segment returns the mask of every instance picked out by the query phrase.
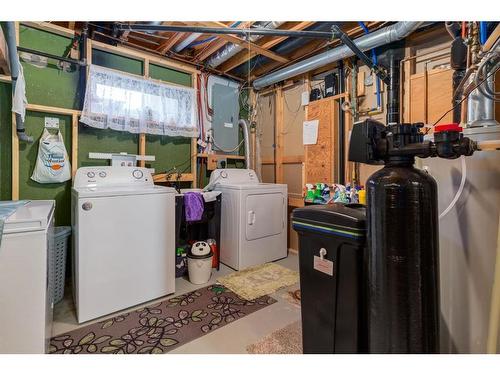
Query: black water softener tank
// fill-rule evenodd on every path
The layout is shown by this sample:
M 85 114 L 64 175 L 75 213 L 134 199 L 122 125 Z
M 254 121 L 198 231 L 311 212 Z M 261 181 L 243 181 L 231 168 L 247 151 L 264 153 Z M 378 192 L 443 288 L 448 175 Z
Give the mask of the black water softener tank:
M 366 234 L 366 218 L 364 205 L 346 205 L 334 202 L 334 204 L 310 206 L 294 209 L 292 219 L 293 229 L 299 233 L 299 261 L 300 273 L 303 352 L 307 354 L 334 353 L 366 353 L 366 330 L 364 325 L 363 260 L 365 252 Z
M 367 302 L 368 348 L 370 353 L 439 353 L 439 292 L 437 186 L 435 180 L 428 174 L 413 167 L 414 157 L 402 157 L 389 159 L 382 169 L 370 176 L 366 184 L 367 198 L 368 249 L 367 258 Z

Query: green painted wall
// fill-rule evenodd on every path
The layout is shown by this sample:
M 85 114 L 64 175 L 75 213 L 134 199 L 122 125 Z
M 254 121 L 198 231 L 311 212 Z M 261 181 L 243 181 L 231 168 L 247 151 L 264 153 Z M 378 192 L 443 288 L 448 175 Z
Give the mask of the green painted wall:
M 12 150 L 11 143 L 11 118 L 12 118 L 10 109 L 11 107 L 11 83 L 0 83 L 0 200 L 11 200 L 11 154 Z
M 20 199 L 56 199 L 56 225 L 66 225 L 70 224 L 71 181 L 61 184 L 38 184 L 30 179 L 36 160 L 39 139 L 43 131 L 45 116 L 60 118 L 60 126 L 69 155 L 71 155 L 71 117 L 27 111 L 26 119 L 26 131 L 36 139 L 33 145 L 20 144 Z M 79 67 L 67 73 L 57 68 L 56 62 L 49 60 L 47 68 L 39 68 L 22 61 L 26 80 L 27 96 L 29 103 L 66 108 L 79 109 L 83 94 Z M 109 161 L 101 160 L 89 160 L 88 152 L 117 152 L 138 153 L 138 135 L 110 130 L 98 130 L 79 123 L 78 166 L 107 165 Z M 156 156 L 156 161 L 148 164 L 159 172 L 169 170 L 175 167 L 186 173 L 190 172 L 190 157 L 195 150 L 191 151 L 189 138 L 146 135 L 146 154 Z M 0 199 L 5 200 L 11 199 L 11 107 L 11 83 L 0 83 Z M 43 51 L 62 56 L 71 45 L 72 39 L 66 37 L 20 25 L 20 45 L 25 47 Z M 98 50 L 93 50 L 93 63 L 134 74 L 142 75 L 144 68 L 142 61 Z M 186 86 L 192 86 L 191 75 L 151 63 L 149 69 L 151 78 Z M 228 161 L 228 167 L 243 167 L 243 161 Z M 207 183 L 209 174 L 203 169 L 202 174 L 202 184 Z
M 27 111 L 26 115 L 25 124 L 26 132 L 34 137 L 35 141 L 33 144 L 21 143 L 19 150 L 20 167 L 19 176 L 19 199 L 34 199 L 38 200 L 49 199 L 56 199 L 56 206 L 55 221 L 56 225 L 70 225 L 71 189 L 71 180 L 64 183 L 50 184 L 41 184 L 34 181 L 30 178 L 35 167 L 38 150 L 39 141 L 44 129 L 44 118 L 47 116 L 59 118 L 60 131 L 63 136 L 65 145 L 69 153 L 71 149 L 71 116 L 49 115 L 37 112 Z
M 69 156 L 71 153 L 71 117 L 27 111 L 26 126 L 27 133 L 36 138 L 33 145 L 20 144 L 20 178 L 19 182 L 21 199 L 56 199 L 56 225 L 66 225 L 70 223 L 71 182 L 60 184 L 38 184 L 30 179 L 36 160 L 39 139 L 43 130 L 45 116 L 59 117 L 61 129 Z M 49 60 L 46 68 L 37 68 L 23 61 L 28 102 L 32 104 L 39 104 L 57 107 L 79 109 L 81 98 L 80 71 L 63 72 L 59 69 L 54 61 Z M 138 135 L 110 130 L 99 130 L 79 124 L 78 166 L 99 165 L 106 165 L 108 161 L 88 159 L 88 152 L 119 152 L 138 153 Z M 0 199 L 5 200 L 11 199 L 11 88 L 9 83 L 0 83 Z M 190 172 L 190 163 L 181 164 L 191 156 L 190 140 L 186 138 L 151 136 L 146 137 L 146 153 L 156 155 L 157 161 L 150 164 L 159 172 L 178 166 Z M 25 47 L 43 51 L 62 56 L 72 42 L 70 38 L 20 25 L 20 45 Z M 141 61 L 102 51 L 93 50 L 93 63 L 134 74 L 142 75 L 144 67 Z M 150 64 L 150 74 L 152 78 L 187 86 L 191 86 L 191 75 L 161 66 Z
M 104 51 L 93 49 L 92 52 L 92 64 L 115 69 L 118 70 L 133 74 L 142 75 L 143 73 L 143 65 L 144 65 L 142 61 L 122 56 Z
M 191 169 L 190 157 L 191 153 L 190 139 L 182 137 L 171 137 L 151 135 L 146 135 L 146 154 L 156 156 L 156 161 L 148 165 L 152 167 L 158 172 L 161 172 L 169 170 L 175 167 L 186 173 L 190 173 Z M 153 64 L 149 65 L 149 74 L 151 78 L 173 83 L 186 86 L 192 86 L 191 75 L 186 73 Z
M 150 64 L 149 69 L 149 75 L 151 78 L 160 80 L 185 86 L 192 86 L 192 76 L 189 74 L 172 69 L 161 66 L 154 64 Z
M 28 102 L 36 104 L 75 109 L 79 109 L 81 98 L 83 91 L 80 86 L 80 74 L 79 67 L 73 66 L 74 71 L 66 72 L 57 67 L 58 62 L 54 60 L 48 59 L 46 68 L 36 67 L 28 63 L 24 62 L 21 54 L 21 62 L 23 67 L 26 84 L 26 91 Z M 73 40 L 70 38 L 35 29 L 21 25 L 19 30 L 20 46 L 45 52 L 60 56 L 65 55 Z

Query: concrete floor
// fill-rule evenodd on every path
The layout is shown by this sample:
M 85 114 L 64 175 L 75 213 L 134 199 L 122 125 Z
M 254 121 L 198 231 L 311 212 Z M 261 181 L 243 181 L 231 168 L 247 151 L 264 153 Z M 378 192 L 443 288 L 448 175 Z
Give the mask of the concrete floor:
M 258 341 L 263 337 L 291 323 L 300 319 L 300 308 L 287 301 L 283 296 L 288 290 L 298 290 L 299 284 L 283 289 L 271 295 L 277 302 L 188 343 L 177 348 L 169 353 L 199 354 L 204 353 L 220 354 L 229 353 L 246 353 L 247 346 Z M 91 324 L 125 312 L 130 311 L 194 290 L 204 286 L 191 284 L 187 279 L 179 278 L 176 282 L 176 293 L 171 295 L 130 308 L 80 325 L 77 323 L 75 307 L 73 303 L 71 286 L 67 286 L 64 300 L 54 306 L 53 337 L 83 326 Z M 298 271 L 298 256 L 291 252 L 288 257 L 275 263 L 288 268 Z M 229 274 L 236 271 L 221 264 L 220 271 L 214 271 L 208 285 L 215 283 L 218 277 Z

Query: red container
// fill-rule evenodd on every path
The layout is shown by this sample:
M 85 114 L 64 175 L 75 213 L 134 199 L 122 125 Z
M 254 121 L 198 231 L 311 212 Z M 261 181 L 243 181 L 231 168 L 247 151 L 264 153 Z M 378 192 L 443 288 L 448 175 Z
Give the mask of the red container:
M 207 242 L 211 249 L 213 254 L 212 261 L 212 268 L 217 268 L 219 256 L 217 245 L 216 241 L 213 239 L 209 239 L 205 242 Z

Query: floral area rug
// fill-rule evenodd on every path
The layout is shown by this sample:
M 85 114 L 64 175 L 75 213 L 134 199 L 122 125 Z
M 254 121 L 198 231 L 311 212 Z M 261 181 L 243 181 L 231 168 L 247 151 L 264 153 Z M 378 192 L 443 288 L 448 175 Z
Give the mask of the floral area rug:
M 215 284 L 189 293 L 171 298 L 165 301 L 86 326 L 52 338 L 49 352 L 55 354 L 139 354 L 147 353 L 158 354 L 165 353 L 202 336 L 208 333 L 276 302 L 273 298 L 265 296 L 252 300 L 244 300 L 223 286 Z
M 252 300 L 273 293 L 279 289 L 299 283 L 299 273 L 274 263 L 268 263 L 261 265 L 247 268 L 243 270 L 218 278 L 217 281 L 236 293 L 240 297 L 248 300 Z

